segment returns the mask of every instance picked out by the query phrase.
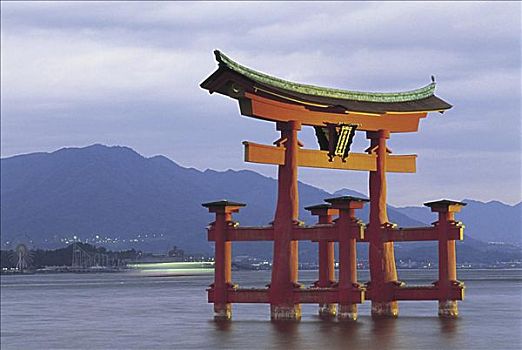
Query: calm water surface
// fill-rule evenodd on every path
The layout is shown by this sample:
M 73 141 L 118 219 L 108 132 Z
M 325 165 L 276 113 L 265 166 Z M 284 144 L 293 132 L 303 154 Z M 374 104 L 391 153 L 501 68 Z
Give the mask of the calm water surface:
M 400 302 L 400 318 L 393 320 L 371 320 L 368 301 L 360 306 L 359 321 L 347 324 L 321 321 L 316 317 L 317 305 L 303 305 L 303 320 L 298 323 L 273 323 L 269 321 L 269 307 L 265 305 L 234 305 L 234 321 L 222 323 L 212 322 L 212 306 L 206 303 L 206 288 L 211 282 L 212 276 L 177 277 L 147 277 L 130 273 L 106 274 L 70 274 L 1 276 L 1 349 L 8 349 L 339 349 L 522 349 L 522 317 L 522 270 L 476 270 L 472 271 L 459 271 L 459 278 L 466 283 L 466 300 L 460 304 L 461 317 L 456 320 L 440 320 L 437 316 L 437 302 Z M 234 280 L 244 286 L 263 286 L 269 281 L 269 272 L 246 272 L 234 272 Z M 436 271 L 407 270 L 400 272 L 401 279 L 411 284 L 429 283 L 436 279 Z M 309 285 L 316 279 L 317 273 L 313 271 L 300 271 L 300 280 Z M 361 271 L 360 281 L 368 280 L 368 272 Z

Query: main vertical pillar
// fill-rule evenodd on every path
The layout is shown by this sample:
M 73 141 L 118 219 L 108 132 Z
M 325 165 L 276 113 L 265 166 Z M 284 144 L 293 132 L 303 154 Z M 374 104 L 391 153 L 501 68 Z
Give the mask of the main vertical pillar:
M 326 240 L 318 240 L 319 270 L 319 279 L 315 283 L 315 287 L 322 288 L 331 288 L 335 283 L 335 242 Z M 338 214 L 339 210 L 331 208 L 331 204 L 321 204 L 307 207 L 305 209 L 310 211 L 312 215 L 318 215 L 318 225 L 333 225 L 332 216 Z M 319 304 L 319 317 L 326 319 L 330 319 L 336 316 L 337 312 L 337 304 Z
M 389 132 L 385 130 L 380 130 L 376 132 L 367 132 L 367 137 L 371 142 L 369 150 L 370 153 L 375 153 L 377 157 L 376 161 L 377 163 L 376 171 L 371 171 L 369 182 L 370 204 L 370 215 L 368 231 L 369 233 L 369 252 L 371 283 L 370 284 L 372 303 L 371 316 L 390 316 L 394 317 L 398 316 L 398 305 L 397 301 L 392 300 L 394 284 L 397 280 L 397 274 L 394 253 L 394 249 L 393 242 L 383 242 L 381 235 L 382 227 L 388 223 L 386 203 L 386 166 L 387 152 L 386 141 L 389 137 Z
M 301 128 L 300 122 L 291 121 L 286 123 L 277 123 L 277 128 L 281 133 L 280 145 L 285 146 L 285 161 L 283 165 L 279 165 L 278 172 L 278 196 L 274 224 L 274 248 L 272 272 L 272 277 L 270 288 L 271 320 L 299 320 L 301 316 L 301 305 L 294 302 L 294 289 L 299 288 L 298 279 L 298 241 L 292 239 L 292 231 L 294 226 L 298 224 L 298 153 L 299 145 L 297 133 Z

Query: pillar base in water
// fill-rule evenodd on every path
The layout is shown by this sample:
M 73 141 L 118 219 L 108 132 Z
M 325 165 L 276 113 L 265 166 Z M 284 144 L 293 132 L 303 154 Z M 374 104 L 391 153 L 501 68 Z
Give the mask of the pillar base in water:
M 357 304 L 348 304 L 346 305 L 339 305 L 338 314 L 337 316 L 339 321 L 356 321 L 358 316 L 357 308 Z
M 296 304 L 294 305 L 271 305 L 271 320 L 277 321 L 284 320 L 301 320 L 301 304 Z
M 319 317 L 323 319 L 331 319 L 335 317 L 337 313 L 337 305 L 335 304 L 320 304 L 319 307 Z
M 398 305 L 397 301 L 385 302 L 376 302 L 372 301 L 371 309 L 371 313 L 372 317 L 398 317 L 399 311 Z
M 214 304 L 214 320 L 219 321 L 226 320 L 230 320 L 232 317 L 232 304 L 228 303 L 226 304 Z
M 444 318 L 454 318 L 458 317 L 458 310 L 457 301 L 453 300 L 448 300 L 444 301 L 439 301 L 438 312 L 438 316 Z

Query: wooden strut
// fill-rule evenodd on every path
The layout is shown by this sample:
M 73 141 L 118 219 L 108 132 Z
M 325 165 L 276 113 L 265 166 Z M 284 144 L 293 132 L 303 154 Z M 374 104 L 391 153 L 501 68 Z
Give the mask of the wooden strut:
M 463 300 L 465 287 L 456 280 L 456 265 L 451 252 L 454 245 L 445 243 L 463 239 L 464 225 L 452 219 L 452 215 L 443 214 L 432 227 L 409 228 L 405 229 L 387 227 L 381 231 L 382 241 L 439 241 L 439 254 L 449 257 L 447 263 L 441 260 L 439 270 L 439 280 L 432 285 L 411 287 L 398 285 L 391 285 L 389 298 L 394 301 L 405 300 L 438 300 L 443 306 L 448 301 Z M 218 306 L 234 303 L 270 303 L 270 288 L 256 289 L 240 289 L 232 282 L 227 272 L 231 267 L 230 259 L 225 259 L 219 251 L 225 242 L 242 241 L 273 241 L 275 234 L 274 226 L 262 227 L 242 227 L 234 225 L 231 215 L 225 225 L 217 224 L 221 212 L 237 212 L 239 207 L 216 201 L 214 205 L 207 206 L 211 212 L 216 212 L 216 221 L 208 228 L 208 240 L 216 242 L 216 265 L 215 282 L 209 289 L 209 301 Z M 294 226 L 292 230 L 292 240 L 303 240 L 329 244 L 332 250 L 334 242 L 341 242 L 346 238 L 361 242 L 370 243 L 369 229 L 356 220 L 352 209 L 348 211 L 348 223 L 340 218 L 333 223 L 331 219 L 320 219 L 317 225 L 302 227 Z M 341 300 L 340 285 L 345 287 L 349 284 L 335 281 L 332 255 L 328 258 L 319 260 L 320 280 L 310 289 L 292 288 L 292 301 L 302 303 L 314 303 L 322 305 L 338 304 Z M 349 253 L 339 257 L 340 275 L 352 284 L 356 282 L 355 254 Z M 371 283 L 369 288 L 354 289 L 343 296 L 359 303 L 365 300 L 376 300 L 381 297 L 375 294 Z M 340 210 L 331 208 L 327 211 L 331 216 L 339 214 Z M 433 211 L 444 211 L 444 205 L 442 209 L 434 206 Z M 312 214 L 317 215 L 317 211 L 313 208 Z M 452 214 L 456 208 L 449 208 Z M 229 314 L 231 317 L 231 309 L 227 308 Z M 340 247 L 340 252 L 347 250 Z
M 357 304 L 370 299 L 372 303 L 372 316 L 380 317 L 398 316 L 398 300 L 439 300 L 439 317 L 456 317 L 458 313 L 456 301 L 464 298 L 464 286 L 456 278 L 455 240 L 462 240 L 464 225 L 454 220 L 454 213 L 459 211 L 464 204 L 445 200 L 425 204 L 440 215 L 433 227 L 408 228 L 402 229 L 389 222 L 386 211 L 386 171 L 415 172 L 415 156 L 391 156 L 385 144 L 390 132 L 383 130 L 366 133 L 370 141 L 369 154 L 351 154 L 346 163 L 328 162 L 327 152 L 300 149 L 297 133 L 301 127 L 301 122 L 291 121 L 276 123 L 281 135 L 276 147 L 245 143 L 245 160 L 278 165 L 278 188 L 277 205 L 273 224 L 265 227 L 239 227 L 232 220 L 232 213 L 238 212 L 245 204 L 223 201 L 202 204 L 217 216 L 208 229 L 208 239 L 215 242 L 215 270 L 214 283 L 208 288 L 208 301 L 214 304 L 215 319 L 230 319 L 232 315 L 231 303 L 270 303 L 272 320 L 297 320 L 301 318 L 301 303 L 319 304 L 319 316 L 331 318 L 337 314 L 338 320 L 355 320 L 357 316 Z M 361 209 L 367 200 L 348 196 L 325 200 L 331 203 L 306 208 L 319 217 L 317 225 L 303 227 L 298 219 L 298 189 L 297 174 L 299 166 L 323 167 L 326 163 L 331 168 L 365 170 L 370 172 L 369 186 L 370 198 L 370 219 L 367 227 L 355 217 L 355 210 Z M 432 285 L 411 287 L 403 285 L 398 279 L 392 242 L 401 241 L 423 241 L 434 240 L 439 242 L 439 280 Z M 274 250 L 271 281 L 267 288 L 241 289 L 232 282 L 231 265 L 231 245 L 232 241 L 274 241 Z M 319 243 L 319 279 L 311 288 L 304 288 L 298 282 L 298 243 L 301 239 Z M 357 277 L 356 242 L 369 242 L 370 280 L 367 285 L 358 284 Z M 335 242 L 339 243 L 339 280 L 335 282 L 334 249 Z M 337 221 L 332 221 L 333 215 L 338 215 Z
M 403 113 L 387 112 L 380 114 L 373 114 L 353 112 L 336 114 L 310 110 L 301 105 L 285 103 L 251 93 L 246 92 L 243 99 L 240 99 L 240 104 L 241 114 L 264 120 L 281 123 L 290 122 L 294 120 L 300 121 L 303 125 L 318 126 L 323 127 L 325 123 L 334 124 L 340 124 L 347 123 L 359 125 L 357 130 L 366 131 L 377 131 L 381 129 L 385 129 L 392 133 L 399 132 L 414 132 L 418 131 L 419 120 L 427 116 L 427 111 Z
M 367 154 L 355 153 L 351 153 L 344 163 L 339 157 L 329 160 L 328 151 L 315 150 L 309 149 L 299 149 L 297 152 L 297 160 L 298 166 L 305 167 L 365 171 L 377 171 L 377 165 L 376 160 L 378 156 L 374 153 Z M 269 146 L 245 141 L 243 144 L 245 148 L 245 153 L 244 160 L 247 162 L 278 165 L 284 165 L 285 161 L 285 148 L 281 146 Z M 386 172 L 411 173 L 416 173 L 416 155 L 391 155 L 387 154 Z

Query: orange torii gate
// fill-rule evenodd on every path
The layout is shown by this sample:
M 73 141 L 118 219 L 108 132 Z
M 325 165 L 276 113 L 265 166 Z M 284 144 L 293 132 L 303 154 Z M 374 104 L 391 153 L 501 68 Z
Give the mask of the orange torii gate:
M 425 203 L 434 212 L 439 212 L 439 218 L 431 227 L 399 228 L 388 220 L 386 208 L 386 172 L 412 173 L 416 171 L 416 155 L 392 155 L 385 143 L 392 133 L 417 132 L 420 119 L 427 117 L 428 112 L 443 112 L 452 106 L 434 95 L 435 82 L 414 91 L 394 93 L 367 93 L 324 88 L 290 82 L 252 70 L 233 61 L 219 51 L 214 52 L 220 67 L 201 84 L 202 88 L 238 99 L 241 115 L 274 122 L 281 136 L 272 146 L 245 142 L 245 161 L 249 162 L 278 165 L 278 195 L 274 222 L 268 227 L 240 227 L 232 219 L 232 215 L 246 205 L 225 200 L 202 204 L 217 217 L 208 230 L 208 239 L 215 242 L 215 280 L 208 290 L 208 301 L 214 304 L 215 319 L 231 319 L 231 303 L 269 303 L 271 307 L 271 319 L 301 319 L 301 303 L 319 303 L 319 313 L 323 318 L 336 316 L 341 320 L 355 320 L 357 316 L 357 303 L 372 300 L 372 316 L 398 316 L 398 300 L 438 300 L 440 317 L 454 317 L 458 315 L 457 300 L 463 300 L 465 286 L 457 280 L 455 241 L 463 239 L 464 224 L 455 221 L 454 213 L 460 211 L 464 203 L 447 200 Z M 326 203 L 305 208 L 318 217 L 318 224 L 305 227 L 298 219 L 298 166 L 306 167 L 369 171 L 369 200 L 348 196 L 326 199 Z M 232 282 L 231 267 L 231 245 L 232 241 L 274 241 L 274 249 L 271 282 L 267 288 L 243 289 Z M 393 241 L 425 241 L 439 241 L 439 279 L 430 286 L 407 286 L 398 279 L 394 255 Z M 310 289 L 298 284 L 298 240 L 314 241 L 319 243 L 319 279 Z M 356 242 L 369 242 L 370 280 L 365 286 L 357 282 Z M 314 126 L 321 150 L 303 149 L 297 135 L 303 125 Z M 355 129 L 365 131 L 370 143 L 367 153 L 346 153 Z M 355 210 L 362 208 L 366 202 L 370 202 L 370 216 L 368 226 L 355 217 Z M 334 260 L 334 243 L 339 243 L 339 280 L 335 281 Z M 353 133 L 348 141 L 347 130 Z M 334 223 L 333 216 L 338 216 Z

